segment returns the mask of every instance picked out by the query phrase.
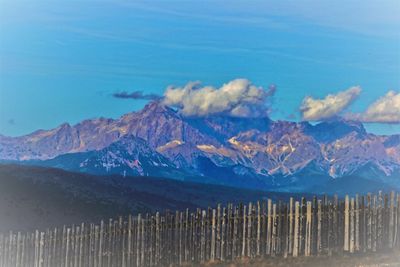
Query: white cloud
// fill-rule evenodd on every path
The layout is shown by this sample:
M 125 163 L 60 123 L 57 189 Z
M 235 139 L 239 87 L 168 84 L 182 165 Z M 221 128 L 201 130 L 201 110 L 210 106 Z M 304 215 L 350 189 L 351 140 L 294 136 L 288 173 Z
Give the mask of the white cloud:
M 339 114 L 345 109 L 358 97 L 361 92 L 361 88 L 359 86 L 355 86 L 343 91 L 336 94 L 328 94 L 325 98 L 321 99 L 315 99 L 311 97 L 305 97 L 300 108 L 300 111 L 304 120 L 313 121 L 317 121 L 327 119 Z
M 171 106 L 178 107 L 183 115 L 188 116 L 207 116 L 213 114 L 225 114 L 237 117 L 254 117 L 267 115 L 267 109 L 266 102 L 267 98 L 273 95 L 276 90 L 276 86 L 270 86 L 268 90 L 265 90 L 261 87 L 254 86 L 248 79 L 236 79 L 224 84 L 221 88 L 216 88 L 212 86 L 207 86 L 201 87 L 200 82 L 193 82 L 189 83 L 183 87 L 168 87 L 164 94 L 164 104 Z
M 369 106 L 365 112 L 358 114 L 349 115 L 349 117 L 357 119 L 363 122 L 368 122 L 391 123 L 400 123 L 400 92 L 396 93 L 395 91 L 389 91 L 387 94 L 377 100 Z

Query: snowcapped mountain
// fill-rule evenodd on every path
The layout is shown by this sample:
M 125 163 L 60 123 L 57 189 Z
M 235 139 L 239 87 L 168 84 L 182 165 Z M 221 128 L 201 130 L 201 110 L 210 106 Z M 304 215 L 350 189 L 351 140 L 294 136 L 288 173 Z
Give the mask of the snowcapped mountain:
M 4 160 L 14 160 L 98 174 L 115 173 L 126 175 L 156 175 L 181 179 L 186 176 L 204 177 L 199 179 L 233 185 L 274 186 L 285 184 L 307 183 L 312 180 L 313 185 L 329 179 L 353 175 L 372 176 L 367 178 L 388 181 L 392 184 L 400 185 L 400 135 L 386 136 L 379 136 L 367 132 L 361 123 L 337 118 L 314 125 L 307 122 L 272 121 L 268 117 L 256 118 L 238 118 L 223 116 L 201 117 L 185 117 L 175 110 L 157 102 L 151 102 L 139 112 L 129 113 L 117 119 L 98 119 L 86 120 L 73 126 L 65 124 L 48 131 L 40 130 L 28 135 L 15 138 L 0 136 L 0 158 Z

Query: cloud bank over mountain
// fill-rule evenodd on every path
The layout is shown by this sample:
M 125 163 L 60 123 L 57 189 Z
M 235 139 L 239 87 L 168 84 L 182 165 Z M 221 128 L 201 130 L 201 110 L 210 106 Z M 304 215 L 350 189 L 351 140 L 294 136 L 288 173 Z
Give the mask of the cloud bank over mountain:
M 152 93 L 148 94 L 142 91 L 127 92 L 127 91 L 116 92 L 112 94 L 113 98 L 140 100 L 159 101 L 166 105 L 177 109 L 180 114 L 187 117 L 205 117 L 213 115 L 224 115 L 234 117 L 244 117 L 251 118 L 268 116 L 271 111 L 271 99 L 275 94 L 277 90 L 276 85 L 272 84 L 266 89 L 260 86 L 257 86 L 247 79 L 235 79 L 224 84 L 220 87 L 208 86 L 203 86 L 200 81 L 193 82 L 189 82 L 184 86 L 180 87 L 170 86 L 166 88 L 163 96 Z M 304 98 L 299 108 L 302 120 L 307 121 L 322 121 L 341 116 L 347 119 L 368 123 L 388 123 L 393 124 L 400 123 L 400 93 L 393 90 L 389 91 L 383 96 L 368 106 L 364 112 L 354 113 L 350 111 L 346 113 L 345 112 L 360 95 L 362 90 L 360 86 L 354 86 L 336 93 L 329 94 L 324 97 L 319 99 L 309 96 Z
M 211 86 L 201 86 L 201 82 L 191 82 L 182 87 L 168 87 L 165 92 L 163 101 L 166 105 L 178 108 L 183 116 L 195 116 L 202 117 L 215 114 L 224 114 L 236 117 L 255 117 L 266 116 L 268 113 L 267 99 L 275 94 L 276 86 L 271 86 L 267 89 L 253 85 L 248 79 L 235 79 L 218 88 Z
M 390 91 L 387 94 L 377 100 L 369 106 L 365 112 L 357 114 L 350 114 L 349 117 L 364 122 L 390 123 L 400 123 L 400 92 Z
M 358 97 L 361 92 L 361 87 L 357 86 L 354 86 L 346 90 L 339 92 L 336 94 L 328 94 L 325 98 L 321 99 L 315 99 L 309 96 L 304 99 L 301 105 L 300 110 L 303 120 L 312 121 L 319 121 L 331 118 L 340 114 L 344 110 Z

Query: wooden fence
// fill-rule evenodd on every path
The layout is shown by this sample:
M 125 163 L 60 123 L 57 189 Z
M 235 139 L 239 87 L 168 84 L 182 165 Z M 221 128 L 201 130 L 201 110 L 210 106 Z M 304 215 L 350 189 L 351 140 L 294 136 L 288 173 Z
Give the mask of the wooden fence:
M 325 197 L 320 200 L 314 197 L 311 201 L 290 199 L 289 203 L 274 203 L 270 200 L 238 205 L 229 204 L 225 207 L 218 206 L 214 209 L 200 210 L 190 213 L 189 211 L 150 215 L 122 218 L 96 224 L 84 224 L 30 233 L 12 232 L 0 235 L 0 267 L 21 266 L 43 267 L 54 266 L 70 267 L 115 266 L 159 266 L 193 264 L 214 261 L 229 261 L 239 258 L 271 257 L 275 256 L 288 257 L 307 256 L 324 254 L 361 253 L 396 249 L 400 250 L 399 234 L 400 228 L 400 195 L 393 192 L 389 194 L 368 195 L 342 199 Z

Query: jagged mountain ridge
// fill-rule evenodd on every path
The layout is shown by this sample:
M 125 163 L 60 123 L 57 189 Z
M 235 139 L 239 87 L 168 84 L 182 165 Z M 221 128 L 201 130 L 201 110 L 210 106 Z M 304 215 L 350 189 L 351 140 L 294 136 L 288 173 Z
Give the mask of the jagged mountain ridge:
M 314 125 L 304 122 L 273 121 L 266 117 L 260 118 L 236 118 L 224 116 L 217 116 L 198 118 L 183 117 L 177 111 L 158 102 L 152 102 L 140 111 L 129 113 L 117 119 L 98 119 L 86 120 L 73 126 L 64 124 L 50 131 L 40 130 L 28 135 L 15 138 L 0 136 L 0 158 L 4 160 L 15 160 L 22 161 L 33 160 L 60 161 L 64 155 L 91 151 L 96 154 L 109 153 L 120 140 L 125 143 L 116 150 L 121 149 L 131 143 L 140 143 L 148 148 L 141 154 L 159 155 L 167 160 L 168 168 L 175 169 L 201 176 L 211 176 L 219 173 L 208 168 L 221 168 L 232 173 L 232 179 L 250 177 L 267 180 L 267 184 L 281 183 L 276 179 L 292 178 L 310 168 L 331 177 L 340 177 L 355 173 L 363 166 L 370 166 L 384 176 L 398 175 L 400 167 L 400 135 L 382 136 L 367 133 L 361 123 L 337 118 Z M 126 165 L 117 171 L 122 174 L 131 171 L 137 175 L 146 175 L 144 171 L 140 172 L 132 166 Z M 98 160 L 104 159 L 99 165 L 105 164 L 104 157 L 91 155 Z M 118 162 L 124 162 L 126 155 L 119 155 Z M 130 135 L 136 138 L 125 138 Z M 83 166 L 80 171 L 86 171 Z M 203 167 L 206 161 L 207 168 Z
M 48 160 L 42 161 L 30 161 L 28 164 L 52 167 L 56 167 L 67 170 L 78 171 L 99 175 L 106 174 L 120 174 L 124 176 L 159 176 L 157 177 L 170 176 L 175 172 L 176 166 L 165 157 L 148 146 L 147 142 L 140 138 L 130 135 L 125 135 L 115 142 L 105 148 L 95 151 L 72 153 L 64 154 Z

